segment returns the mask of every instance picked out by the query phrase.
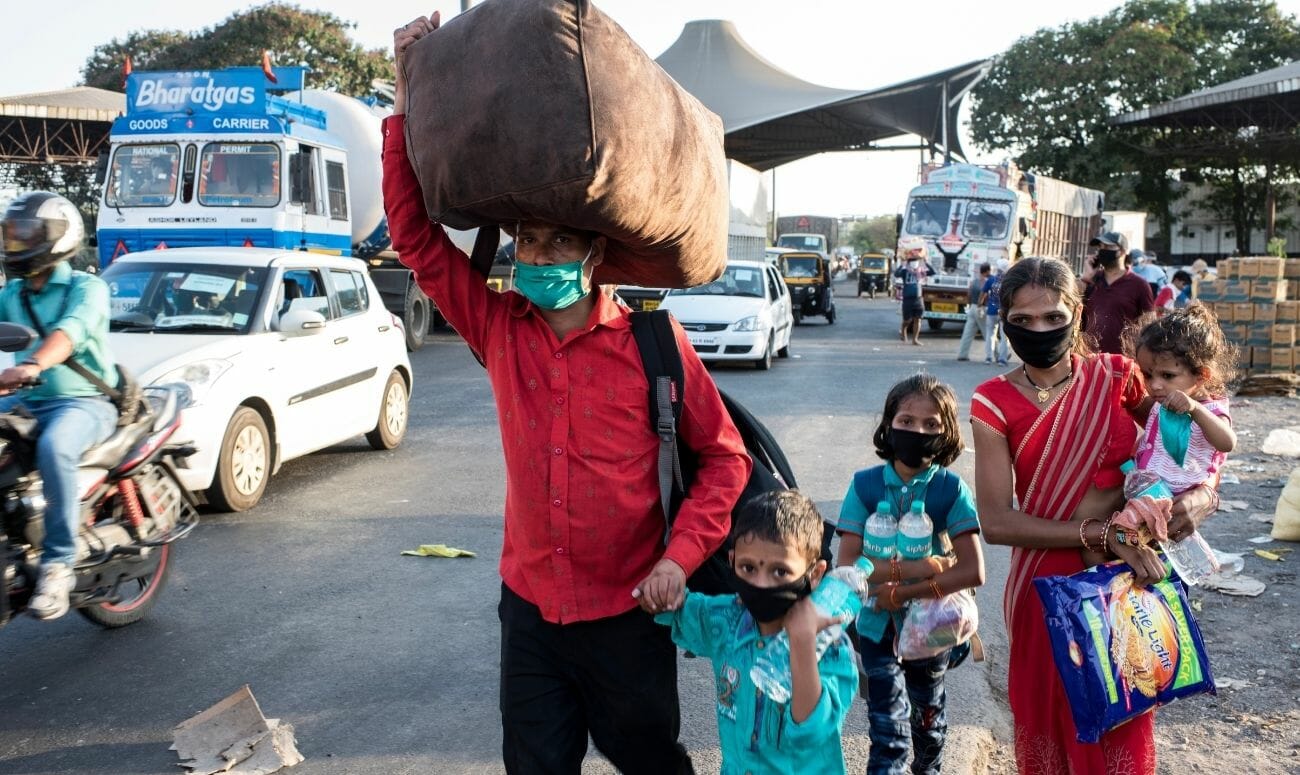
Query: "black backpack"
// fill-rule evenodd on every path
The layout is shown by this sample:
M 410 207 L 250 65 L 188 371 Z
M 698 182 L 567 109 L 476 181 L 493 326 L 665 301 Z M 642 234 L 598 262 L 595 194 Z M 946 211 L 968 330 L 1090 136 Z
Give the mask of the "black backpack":
M 650 386 L 649 397 L 651 424 L 660 440 L 658 463 L 661 500 L 666 518 L 665 543 L 670 535 L 674 518 L 694 478 L 697 462 L 692 450 L 677 443 L 677 427 L 682 411 L 681 400 L 689 386 L 685 386 L 681 356 L 667 310 L 631 313 L 632 329 Z M 753 463 L 752 470 L 732 512 L 754 496 L 774 490 L 793 489 L 798 486 L 788 460 L 769 430 L 740 403 L 719 389 L 723 404 L 737 428 Z M 734 593 L 729 580 L 731 575 L 727 554 L 731 547 L 729 538 L 686 582 L 692 591 L 713 595 Z M 824 521 L 821 556 L 833 565 L 830 545 L 835 526 Z

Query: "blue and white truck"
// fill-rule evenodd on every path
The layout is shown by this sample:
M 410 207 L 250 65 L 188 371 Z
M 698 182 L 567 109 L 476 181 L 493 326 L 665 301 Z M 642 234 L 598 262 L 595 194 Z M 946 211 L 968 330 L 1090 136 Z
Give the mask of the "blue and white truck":
M 276 247 L 354 256 L 366 261 L 387 308 L 402 318 L 410 350 L 421 346 L 433 317 L 432 306 L 391 251 L 381 192 L 380 123 L 386 111 L 345 95 L 304 88 L 305 68 L 240 67 L 198 72 L 137 72 L 127 77 L 127 112 L 112 124 L 97 225 L 99 263 L 102 268 L 122 254 L 164 247 L 213 246 Z

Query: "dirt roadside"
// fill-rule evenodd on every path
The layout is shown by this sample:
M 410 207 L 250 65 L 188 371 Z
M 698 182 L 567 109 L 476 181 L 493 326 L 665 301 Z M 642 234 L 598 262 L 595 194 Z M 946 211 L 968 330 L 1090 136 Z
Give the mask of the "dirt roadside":
M 1272 541 L 1253 543 L 1248 539 L 1269 535 L 1274 510 L 1284 482 L 1300 459 L 1262 454 L 1260 448 L 1272 429 L 1300 425 L 1300 398 L 1235 398 L 1232 411 L 1239 445 L 1230 457 L 1221 489 L 1223 507 L 1201 530 L 1206 539 L 1217 551 L 1243 554 L 1243 573 L 1267 585 L 1259 597 L 1238 597 L 1194 587 L 1188 597 L 1197 614 L 1219 688 L 1217 696 L 1204 695 L 1178 701 L 1157 711 L 1158 772 L 1169 775 L 1234 772 L 1262 775 L 1300 774 L 1300 544 Z M 987 774 L 1015 773 L 1011 740 L 997 734 L 996 749 L 989 752 Z M 1281 562 L 1255 555 L 1256 548 L 1281 554 Z

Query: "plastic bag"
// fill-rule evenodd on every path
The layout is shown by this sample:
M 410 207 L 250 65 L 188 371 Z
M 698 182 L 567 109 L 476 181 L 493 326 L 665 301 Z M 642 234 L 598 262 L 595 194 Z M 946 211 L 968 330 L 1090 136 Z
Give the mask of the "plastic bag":
M 901 659 L 912 660 L 931 658 L 945 651 L 968 641 L 975 633 L 978 627 L 978 611 L 973 594 L 967 589 L 936 599 L 921 599 L 912 601 L 908 606 L 896 643 L 896 652 Z
M 1034 583 L 1044 608 L 1054 660 L 1068 696 L 1079 742 L 1096 743 L 1106 732 L 1142 714 L 1181 697 L 1216 691 L 1209 660 L 1200 631 L 1176 574 L 1144 589 L 1133 586 L 1131 569 L 1124 563 L 1109 563 L 1071 575 L 1036 578 Z

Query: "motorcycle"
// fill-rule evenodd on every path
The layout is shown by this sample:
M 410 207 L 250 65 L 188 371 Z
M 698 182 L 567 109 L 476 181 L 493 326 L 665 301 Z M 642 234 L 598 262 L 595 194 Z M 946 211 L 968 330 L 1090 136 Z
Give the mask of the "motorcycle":
M 173 555 L 172 544 L 197 526 L 198 515 L 193 497 L 181 484 L 175 469 L 196 451 L 192 447 L 167 444 L 181 423 L 181 412 L 189 403 L 189 390 L 181 384 L 144 388 L 144 406 L 132 423 L 119 426 L 106 441 L 88 450 L 81 460 L 78 478 L 81 512 L 74 588 L 70 597 L 71 609 L 104 628 L 118 628 L 140 621 L 154 607 L 169 574 Z M 0 598 L 0 628 L 27 607 L 39 574 L 39 550 L 43 537 L 46 504 L 36 460 L 36 420 L 22 410 L 0 415 L 0 564 L 4 588 Z M 27 348 L 35 335 L 31 328 L 0 322 L 0 351 L 16 352 Z

